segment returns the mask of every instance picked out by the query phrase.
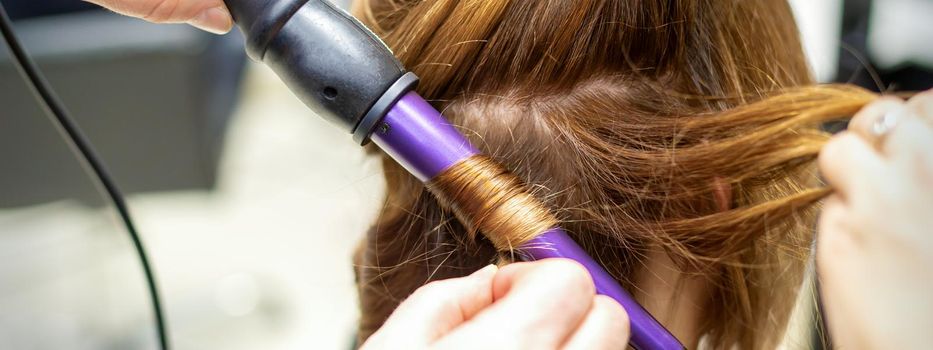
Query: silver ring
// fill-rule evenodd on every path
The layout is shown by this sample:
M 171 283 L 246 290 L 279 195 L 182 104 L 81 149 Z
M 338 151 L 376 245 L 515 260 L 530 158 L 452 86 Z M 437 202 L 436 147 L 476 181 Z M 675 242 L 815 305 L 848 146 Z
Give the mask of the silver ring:
M 897 111 L 889 111 L 873 123 L 871 129 L 871 133 L 875 140 L 877 145 L 881 145 L 894 128 L 897 126 L 899 117 L 899 110 Z

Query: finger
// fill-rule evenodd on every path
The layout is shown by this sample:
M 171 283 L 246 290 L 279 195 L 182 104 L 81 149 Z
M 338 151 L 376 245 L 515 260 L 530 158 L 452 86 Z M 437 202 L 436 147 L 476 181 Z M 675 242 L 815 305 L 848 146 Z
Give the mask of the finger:
M 918 175 L 917 179 L 921 179 L 925 182 L 933 181 L 933 89 L 919 94 L 907 101 L 906 107 L 900 115 L 899 125 L 891 132 L 885 145 L 885 152 L 890 152 L 891 156 L 900 160 L 900 164 L 914 169 L 911 174 Z
M 845 200 L 849 200 L 849 196 L 855 191 L 865 186 L 869 186 L 883 179 L 882 173 L 885 164 L 879 153 L 864 140 L 850 132 L 843 132 L 833 137 L 821 150 L 818 160 L 820 171 L 827 183 L 839 192 Z
M 589 312 L 580 326 L 563 347 L 566 350 L 613 349 L 625 349 L 630 335 L 628 315 L 616 301 L 603 295 L 597 295 Z
M 904 102 L 900 99 L 895 97 L 887 96 L 879 99 L 862 108 L 851 120 L 849 124 L 848 129 L 869 142 L 869 144 L 876 145 L 878 136 L 873 130 L 877 122 L 883 118 L 887 113 L 891 113 L 903 108 Z
M 897 127 L 888 135 L 884 144 L 884 151 L 891 158 L 897 173 L 912 179 L 922 184 L 933 184 L 933 126 L 928 122 L 921 120 L 913 108 L 907 108 L 900 115 Z
M 913 110 L 916 115 L 925 121 L 933 123 L 933 89 L 931 89 L 916 95 L 909 99 L 906 104 L 909 109 Z
M 856 249 L 852 233 L 847 222 L 849 212 L 839 196 L 835 194 L 826 200 L 820 215 L 818 224 L 817 251 L 816 262 L 824 288 L 830 288 L 835 287 L 836 277 L 840 276 L 840 267 L 846 266 L 846 260 L 853 255 L 852 251 Z
M 493 303 L 492 284 L 497 268 L 492 264 L 469 276 L 432 282 L 418 289 L 397 308 L 379 331 L 379 338 L 386 344 L 394 348 L 418 348 L 427 346 Z
M 233 24 L 233 20 L 223 1 L 219 0 L 86 0 L 86 1 L 105 7 L 118 13 L 139 18 L 156 23 L 187 23 L 200 29 L 217 34 L 221 34 L 231 31 Z
M 820 289 L 831 333 L 839 336 L 844 335 L 845 341 L 849 342 L 857 336 L 850 331 L 856 328 L 851 318 L 846 316 L 858 313 L 858 289 L 863 287 L 859 282 L 865 278 L 861 263 L 860 245 L 847 223 L 851 216 L 845 205 L 841 202 L 840 198 L 834 196 L 829 198 L 825 204 L 820 218 L 817 242 L 816 263 L 820 285 Z
M 836 235 L 841 234 L 848 235 L 852 235 L 851 226 L 850 209 L 838 194 L 834 194 L 825 200 L 819 218 L 818 225 L 819 239 L 822 240 L 825 235 Z
M 594 299 L 595 291 L 591 277 L 580 264 L 566 259 L 546 259 L 537 262 L 511 264 L 501 268 L 493 283 L 493 295 L 497 301 L 443 339 L 443 348 L 463 348 L 457 344 L 475 344 L 469 348 L 484 348 L 476 343 L 478 339 L 490 347 L 505 348 L 558 348 L 580 324 L 590 309 Z

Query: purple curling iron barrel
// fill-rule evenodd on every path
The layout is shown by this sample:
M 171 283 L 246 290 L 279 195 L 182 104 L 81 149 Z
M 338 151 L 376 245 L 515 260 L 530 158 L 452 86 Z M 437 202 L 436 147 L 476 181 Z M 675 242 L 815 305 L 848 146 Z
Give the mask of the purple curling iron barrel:
M 439 112 L 414 92 L 410 91 L 398 100 L 379 123 L 377 129 L 371 136 L 372 141 L 421 181 L 427 183 L 445 170 L 469 157 L 479 153 L 462 134 L 447 122 Z M 535 260 L 549 258 L 568 258 L 581 263 L 592 276 L 598 293 L 608 296 L 619 302 L 628 313 L 631 323 L 631 345 L 640 350 L 659 349 L 683 349 L 682 345 L 623 289 L 607 272 L 560 228 L 553 228 L 540 234 L 518 249 L 519 255 L 526 260 Z
M 351 134 L 356 142 L 364 145 L 371 140 L 421 181 L 429 182 L 444 170 L 480 152 L 469 141 L 442 117 L 439 112 L 413 91 L 418 79 L 413 73 L 406 71 L 383 42 L 351 16 L 324 0 L 224 0 L 245 37 L 249 56 L 271 67 L 296 95 L 314 112 Z M 629 344 L 639 350 L 670 349 L 683 349 L 682 345 L 626 292 L 602 267 L 589 256 L 561 228 L 551 228 L 517 249 L 523 259 L 568 258 L 581 263 L 593 278 L 598 293 L 611 297 L 620 303 L 629 314 L 632 336 Z

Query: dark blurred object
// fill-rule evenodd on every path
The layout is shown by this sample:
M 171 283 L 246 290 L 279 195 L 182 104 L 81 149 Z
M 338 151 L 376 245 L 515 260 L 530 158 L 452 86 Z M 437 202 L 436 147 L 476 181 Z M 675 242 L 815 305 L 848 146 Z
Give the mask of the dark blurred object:
M 854 84 L 876 92 L 887 91 L 921 91 L 933 88 L 933 71 L 929 68 L 920 66 L 911 62 L 905 62 L 888 69 L 883 69 L 874 61 L 869 53 L 869 34 L 872 12 L 873 0 L 844 0 L 839 61 L 835 82 Z M 842 121 L 828 123 L 823 127 L 827 130 L 834 133 L 843 130 L 847 127 L 847 122 Z
M 836 81 L 843 83 L 852 83 L 878 92 L 882 89 L 886 90 L 907 91 L 920 91 L 933 88 L 933 72 L 929 68 L 920 66 L 909 62 L 905 62 L 890 69 L 880 69 L 868 53 L 868 42 L 873 0 L 845 0 L 843 12 L 842 44 Z M 880 80 L 881 88 L 880 90 L 876 78 Z M 878 74 L 872 78 L 873 71 Z
M 183 25 L 157 25 L 103 11 L 84 11 L 70 14 L 38 17 L 17 21 L 15 28 L 26 48 L 44 72 L 51 84 L 99 152 L 124 192 L 209 188 L 214 185 L 224 132 L 236 99 L 245 60 L 240 35 L 214 36 Z M 47 127 L 46 116 L 37 108 L 34 98 L 21 87 L 22 82 L 7 56 L 0 61 L 0 137 L 0 161 L 33 165 L 29 167 L 4 168 L 0 175 L 0 207 L 21 206 L 60 198 L 62 193 L 70 193 L 76 198 L 87 201 L 87 195 L 78 191 L 66 179 L 50 178 L 57 176 L 56 165 L 62 162 L 60 153 L 43 147 L 54 140 L 36 140 L 47 135 L 38 131 Z M 39 162 L 16 162 L 23 157 L 43 161 Z M 50 185 L 37 191 L 37 183 Z M 14 118 L 27 113 L 33 118 Z
M 76 0 L 3 0 L 1 2 L 12 20 L 16 20 L 44 16 L 71 13 L 82 11 L 103 11 L 98 6 L 84 1 Z

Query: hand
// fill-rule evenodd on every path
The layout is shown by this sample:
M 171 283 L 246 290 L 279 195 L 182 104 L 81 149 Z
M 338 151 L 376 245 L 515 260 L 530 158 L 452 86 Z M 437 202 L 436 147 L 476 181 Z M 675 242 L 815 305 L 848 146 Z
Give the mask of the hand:
M 217 34 L 223 34 L 229 32 L 233 25 L 233 20 L 223 1 L 224 0 L 84 0 L 109 9 L 121 14 L 139 18 L 156 23 L 187 23 L 200 29 Z
M 489 266 L 466 277 L 433 282 L 420 288 L 399 306 L 386 322 L 363 346 L 364 350 L 383 349 L 625 349 L 629 335 L 628 318 L 621 306 L 608 297 L 594 294 L 594 285 L 588 273 L 578 263 L 561 259 L 547 259 L 542 261 L 511 264 L 497 270 L 496 266 Z
M 911 98 L 907 103 L 895 98 L 884 98 L 866 107 L 853 118 L 848 131 L 836 136 L 823 149 L 819 161 L 822 172 L 837 194 L 827 200 L 820 221 L 817 254 L 817 262 L 828 320 L 834 341 L 839 348 L 854 349 L 889 349 L 927 348 L 933 341 L 933 217 L 933 90 Z

